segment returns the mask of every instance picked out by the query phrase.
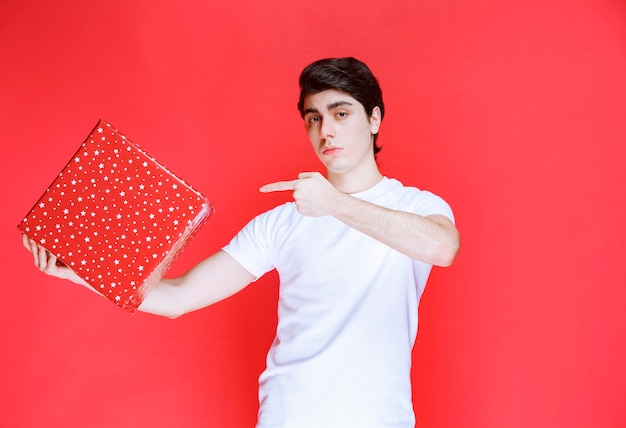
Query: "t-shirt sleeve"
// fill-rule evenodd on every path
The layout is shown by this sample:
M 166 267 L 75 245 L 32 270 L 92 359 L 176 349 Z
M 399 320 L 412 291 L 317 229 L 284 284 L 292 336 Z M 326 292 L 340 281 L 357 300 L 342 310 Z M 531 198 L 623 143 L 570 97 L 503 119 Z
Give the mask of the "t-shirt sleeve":
M 255 276 L 255 281 L 266 273 L 274 269 L 267 233 L 267 221 L 268 213 L 264 213 L 256 217 L 252 220 L 242 229 L 237 234 L 222 250 L 230 255 L 247 270 Z
M 450 219 L 454 224 L 455 220 L 453 212 L 449 204 L 442 198 L 428 191 L 415 189 L 417 192 L 411 195 L 412 199 L 410 205 L 413 213 L 426 217 L 432 215 L 443 215 Z

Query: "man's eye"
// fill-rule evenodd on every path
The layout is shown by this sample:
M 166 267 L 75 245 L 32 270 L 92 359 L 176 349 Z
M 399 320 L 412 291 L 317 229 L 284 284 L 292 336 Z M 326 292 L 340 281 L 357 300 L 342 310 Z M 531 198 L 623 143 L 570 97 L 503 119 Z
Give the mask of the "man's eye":
M 320 120 L 318 116 L 314 116 L 309 119 L 309 122 L 314 123 L 320 122 L 318 121 Z
M 349 115 L 348 114 L 347 112 L 338 112 L 337 115 L 337 117 L 341 118 L 345 118 Z

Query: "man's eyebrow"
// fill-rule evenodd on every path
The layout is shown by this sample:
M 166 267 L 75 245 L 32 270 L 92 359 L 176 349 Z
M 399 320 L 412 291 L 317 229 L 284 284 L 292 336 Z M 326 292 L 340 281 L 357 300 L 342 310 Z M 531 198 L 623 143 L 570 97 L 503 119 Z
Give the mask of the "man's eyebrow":
M 350 106 L 354 104 L 350 102 L 345 100 L 341 100 L 328 104 L 327 106 L 327 110 L 332 110 L 345 105 Z M 303 113 L 303 115 L 310 114 L 308 113 L 318 114 L 319 110 L 315 108 L 311 107 L 310 108 L 306 108 Z
M 341 100 L 327 105 L 327 109 L 330 110 L 332 110 L 345 105 L 351 106 L 354 104 L 350 102 L 345 100 Z

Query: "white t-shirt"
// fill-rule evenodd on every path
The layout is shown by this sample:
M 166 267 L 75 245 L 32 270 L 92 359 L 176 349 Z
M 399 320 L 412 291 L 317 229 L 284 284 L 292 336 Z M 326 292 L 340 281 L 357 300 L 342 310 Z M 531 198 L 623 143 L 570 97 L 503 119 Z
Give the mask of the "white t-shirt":
M 254 218 L 224 249 L 257 278 L 276 268 L 280 278 L 277 333 L 267 357 L 267 367 L 260 377 L 258 428 L 413 428 L 415 423 L 410 384 L 411 351 L 416 337 L 418 304 L 432 265 L 414 260 L 347 226 L 332 216 L 310 217 L 299 214 L 293 201 L 279 206 Z M 384 177 L 376 186 L 351 196 L 385 207 L 423 215 L 442 214 L 454 220 L 448 203 L 432 193 L 403 185 L 397 180 Z

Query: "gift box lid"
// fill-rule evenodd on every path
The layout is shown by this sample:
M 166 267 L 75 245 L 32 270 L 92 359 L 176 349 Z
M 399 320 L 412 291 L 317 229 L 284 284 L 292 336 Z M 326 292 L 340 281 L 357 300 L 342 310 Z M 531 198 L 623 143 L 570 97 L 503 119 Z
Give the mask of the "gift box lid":
M 184 247 L 211 215 L 213 208 L 206 197 L 171 172 L 136 144 L 132 142 L 104 120 L 100 120 L 90 134 L 67 164 L 18 226 L 19 230 L 40 244 L 94 288 L 117 305 L 130 312 L 134 312 L 150 290 L 162 277 Z

